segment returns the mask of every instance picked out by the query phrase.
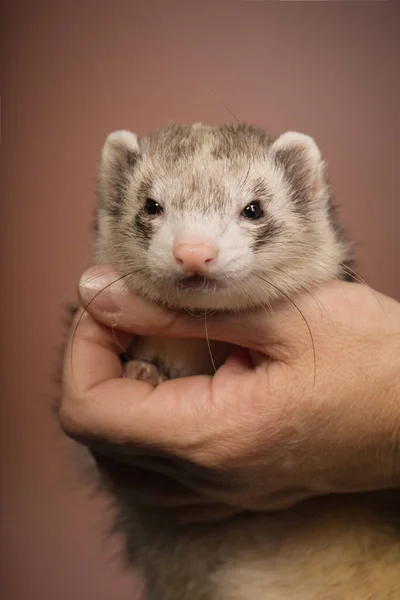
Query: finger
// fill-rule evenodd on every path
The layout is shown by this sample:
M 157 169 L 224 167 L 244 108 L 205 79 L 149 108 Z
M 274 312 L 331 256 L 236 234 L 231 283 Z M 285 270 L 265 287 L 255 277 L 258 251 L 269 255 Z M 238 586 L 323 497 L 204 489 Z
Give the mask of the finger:
M 184 312 L 171 311 L 147 301 L 128 289 L 124 278 L 107 266 L 91 268 L 82 276 L 79 287 L 79 294 L 81 302 L 94 317 L 106 325 L 140 335 L 156 335 L 181 338 L 189 337 L 206 338 L 223 341 L 237 345 L 251 348 L 258 351 L 264 351 L 266 346 L 270 348 L 274 358 L 278 358 L 281 351 L 281 340 L 276 325 L 276 314 L 268 318 L 264 309 L 243 313 L 223 313 L 207 316 L 207 328 L 203 315 L 194 317 Z
M 144 382 L 121 377 L 122 367 L 119 358 L 121 346 L 127 343 L 127 336 L 120 334 L 116 337 L 115 332 L 97 322 L 88 314 L 84 313 L 68 345 L 64 362 L 62 399 L 60 406 L 60 422 L 66 432 L 82 441 L 99 440 L 112 444 L 127 445 L 131 448 L 153 448 L 169 451 L 173 450 L 176 455 L 179 450 L 195 448 L 208 436 L 213 435 L 212 414 L 216 401 L 211 377 L 201 376 L 167 381 L 155 388 Z M 235 381 L 241 374 L 233 374 L 231 386 L 238 385 Z
M 121 378 L 122 372 L 122 366 L 119 356 L 123 348 L 126 348 L 131 337 L 126 333 L 107 328 L 92 319 L 90 315 L 81 309 L 76 315 L 72 325 L 71 335 L 64 356 L 62 380 L 62 396 L 60 406 L 60 418 L 61 424 L 68 433 L 73 433 L 84 436 L 86 429 L 89 435 L 93 425 L 95 433 L 95 422 L 92 423 L 93 411 L 87 411 L 90 406 L 88 399 L 96 396 L 96 392 L 114 381 L 125 383 Z M 134 391 L 140 397 L 150 392 L 151 388 L 142 382 L 134 382 L 137 384 Z

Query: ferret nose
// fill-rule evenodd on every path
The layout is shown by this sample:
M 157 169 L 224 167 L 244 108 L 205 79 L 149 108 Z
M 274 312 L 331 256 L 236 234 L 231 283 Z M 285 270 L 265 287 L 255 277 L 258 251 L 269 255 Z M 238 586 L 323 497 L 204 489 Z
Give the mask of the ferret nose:
M 204 243 L 179 243 L 174 246 L 173 253 L 177 264 L 186 272 L 203 273 L 207 271 L 217 257 L 218 251 L 217 247 L 212 242 L 208 242 Z

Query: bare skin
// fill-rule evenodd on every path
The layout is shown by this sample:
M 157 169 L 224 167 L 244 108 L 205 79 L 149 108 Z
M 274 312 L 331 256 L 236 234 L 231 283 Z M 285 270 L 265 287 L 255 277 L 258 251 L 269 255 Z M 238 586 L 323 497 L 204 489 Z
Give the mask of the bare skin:
M 400 486 L 400 303 L 360 284 L 333 282 L 294 299 L 305 318 L 289 303 L 277 308 L 272 315 L 265 312 L 216 315 L 207 318 L 208 337 L 240 346 L 213 377 L 199 376 L 166 381 L 157 386 L 123 377 L 119 355 L 135 335 L 205 338 L 204 320 L 153 306 L 116 283 L 97 296 L 83 316 L 68 348 L 64 365 L 60 422 L 66 432 L 81 441 L 123 453 L 131 465 L 116 476 L 117 484 L 130 485 L 141 502 L 170 510 L 171 517 L 183 522 L 224 518 L 242 511 L 281 510 L 314 495 L 375 490 Z M 99 290 L 119 277 L 108 267 L 96 267 L 83 274 L 79 289 L 81 304 L 86 306 Z

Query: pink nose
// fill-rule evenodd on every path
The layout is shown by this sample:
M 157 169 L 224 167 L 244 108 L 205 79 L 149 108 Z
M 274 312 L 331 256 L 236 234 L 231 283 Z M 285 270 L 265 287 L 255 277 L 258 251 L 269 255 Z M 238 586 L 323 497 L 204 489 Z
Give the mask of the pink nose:
M 204 243 L 179 243 L 174 246 L 173 253 L 176 261 L 181 268 L 186 272 L 192 272 L 203 273 L 207 271 L 217 257 L 218 251 L 217 247 L 212 242 L 208 242 Z

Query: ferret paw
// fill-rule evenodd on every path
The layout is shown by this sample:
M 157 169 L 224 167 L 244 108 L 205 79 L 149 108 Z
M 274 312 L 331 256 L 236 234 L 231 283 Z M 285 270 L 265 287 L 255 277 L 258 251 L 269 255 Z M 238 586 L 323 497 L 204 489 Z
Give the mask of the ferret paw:
M 124 376 L 129 378 L 143 381 L 153 386 L 157 386 L 158 385 L 167 379 L 158 369 L 156 366 L 149 362 L 138 360 L 132 360 L 125 364 L 124 372 Z

